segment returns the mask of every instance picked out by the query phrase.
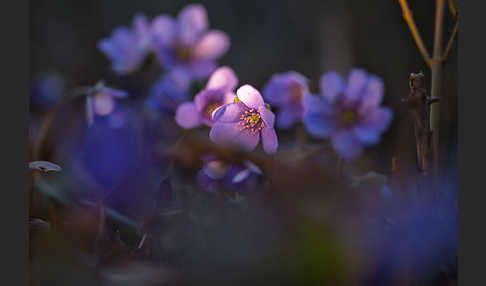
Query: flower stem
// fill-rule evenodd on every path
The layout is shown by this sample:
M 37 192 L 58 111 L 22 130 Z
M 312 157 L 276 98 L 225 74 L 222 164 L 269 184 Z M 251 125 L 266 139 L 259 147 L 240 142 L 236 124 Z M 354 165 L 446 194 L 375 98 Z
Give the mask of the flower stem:
M 305 129 L 303 125 L 299 123 L 296 128 L 296 142 L 297 148 L 302 149 L 304 149 L 305 145 L 307 142 L 307 134 Z
M 434 37 L 434 47 L 431 68 L 431 74 L 432 78 L 431 87 L 431 98 L 440 98 L 440 93 L 442 69 L 442 59 L 441 48 L 442 44 L 443 20 L 445 0 L 437 0 L 436 3 L 435 28 Z M 430 120 L 432 135 L 433 171 L 437 177 L 438 174 L 439 164 L 439 145 L 440 113 L 440 103 L 437 102 L 431 106 Z
M 105 212 L 102 199 L 100 200 L 97 205 L 98 213 L 98 231 L 95 240 L 95 244 L 96 266 L 96 272 L 99 273 L 101 265 L 102 254 L 101 253 L 101 247 L 100 245 L 105 225 Z
M 343 173 L 345 162 L 344 158 L 340 156 L 339 155 L 337 162 L 337 173 L 339 178 L 343 177 Z

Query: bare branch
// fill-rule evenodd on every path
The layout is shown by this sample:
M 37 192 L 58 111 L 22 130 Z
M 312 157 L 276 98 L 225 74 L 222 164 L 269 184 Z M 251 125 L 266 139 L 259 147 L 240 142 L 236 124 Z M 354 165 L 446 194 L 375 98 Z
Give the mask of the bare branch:
M 447 59 L 451 50 L 458 30 L 458 23 L 460 22 L 456 22 L 452 33 L 445 50 L 442 58 L 442 62 L 445 62 Z
M 424 44 L 420 35 L 413 19 L 412 14 L 409 8 L 406 0 L 398 0 L 401 6 L 403 12 L 403 16 L 408 25 L 414 39 L 425 61 L 430 68 L 431 65 L 431 59 Z
M 455 1 L 453 0 L 448 0 L 448 3 L 449 9 L 453 18 L 457 23 L 458 20 L 458 15 L 457 10 L 455 6 Z

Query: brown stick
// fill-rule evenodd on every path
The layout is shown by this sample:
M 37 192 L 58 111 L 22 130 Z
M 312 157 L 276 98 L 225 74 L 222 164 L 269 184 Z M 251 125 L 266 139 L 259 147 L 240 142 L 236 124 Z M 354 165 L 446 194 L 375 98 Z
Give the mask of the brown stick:
M 444 52 L 444 54 L 442 58 L 442 62 L 445 62 L 447 59 L 449 55 L 450 51 L 452 48 L 454 41 L 455 38 L 458 30 L 458 22 L 456 22 L 452 33 L 446 48 Z
M 445 0 L 437 0 L 436 3 L 435 28 L 434 37 L 434 46 L 431 70 L 432 81 L 431 84 L 431 98 L 440 98 L 441 77 L 442 71 L 441 50 L 442 42 L 443 20 Z M 438 176 L 439 162 L 439 140 L 440 118 L 440 106 L 438 102 L 431 106 L 430 120 L 432 135 L 433 171 Z
M 448 0 L 448 3 L 449 9 L 453 18 L 457 23 L 458 20 L 458 16 L 457 9 L 456 9 L 454 0 Z
M 412 14 L 412 13 L 409 8 L 406 0 L 398 0 L 401 6 L 403 12 L 403 16 L 408 25 L 414 39 L 426 63 L 430 68 L 432 66 L 430 55 L 429 55 L 420 35 L 413 19 Z
M 429 121 L 430 107 L 434 100 L 427 96 L 427 92 L 424 86 L 424 77 L 423 73 L 411 73 L 409 80 L 410 92 L 408 97 L 401 100 L 405 103 L 412 113 L 414 122 L 414 131 L 416 143 L 417 165 L 418 168 L 423 175 L 427 175 L 429 172 L 431 159 L 430 154 L 430 150 L 431 134 Z
M 337 160 L 337 173 L 339 178 L 343 177 L 343 174 L 345 162 L 344 157 L 343 159 L 340 155 Z

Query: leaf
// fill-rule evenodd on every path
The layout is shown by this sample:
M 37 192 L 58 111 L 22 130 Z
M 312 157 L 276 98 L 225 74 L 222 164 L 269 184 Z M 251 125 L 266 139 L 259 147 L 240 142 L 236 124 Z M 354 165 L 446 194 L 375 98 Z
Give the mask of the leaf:
M 29 169 L 32 170 L 37 170 L 41 171 L 45 173 L 52 172 L 59 172 L 63 169 L 58 165 L 47 161 L 34 161 L 29 163 Z

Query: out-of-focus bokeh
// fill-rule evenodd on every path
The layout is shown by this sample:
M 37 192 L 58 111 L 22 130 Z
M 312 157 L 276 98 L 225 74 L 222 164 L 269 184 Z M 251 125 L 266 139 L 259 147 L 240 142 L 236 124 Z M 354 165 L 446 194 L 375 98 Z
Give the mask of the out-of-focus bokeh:
M 430 73 L 418 50 L 405 22 L 398 1 L 323 0 L 319 1 L 164 1 L 146 0 L 134 1 L 112 0 L 95 1 L 31 0 L 31 60 L 30 139 L 32 160 L 45 160 L 61 165 L 62 171 L 43 173 L 33 170 L 30 194 L 31 285 L 456 285 L 457 256 L 457 53 L 454 47 L 442 73 L 441 100 L 441 181 L 432 183 L 417 174 L 413 118 L 401 100 L 409 95 L 409 73 L 424 71 L 426 90 L 430 90 Z M 98 42 L 120 26 L 130 27 L 136 13 L 143 13 L 150 20 L 161 14 L 175 15 L 190 3 L 204 4 L 211 28 L 222 30 L 230 37 L 231 46 L 217 64 L 232 67 L 239 80 L 238 87 L 247 83 L 262 90 L 273 74 L 294 70 L 306 76 L 312 93 L 319 93 L 319 79 L 323 73 L 334 69 L 345 77 L 352 67 L 360 67 L 383 78 L 385 86 L 384 105 L 393 109 L 393 121 L 377 145 L 367 148 L 360 158 L 343 166 L 344 175 L 335 171 L 338 159 L 327 141 L 305 136 L 305 148 L 299 145 L 300 127 L 277 131 L 280 145 L 276 156 L 270 157 L 260 151 L 248 153 L 218 148 L 208 138 L 208 128 L 182 130 L 173 120 L 174 112 L 151 105 L 148 100 L 158 75 L 147 59 L 148 68 L 135 75 L 120 76 L 112 71 L 110 61 L 98 48 Z M 232 191 L 212 193 L 201 189 L 198 174 L 204 164 L 202 156 L 217 153 L 220 160 L 244 166 L 245 159 L 259 165 L 252 178 L 251 192 Z M 436 1 L 409 0 L 409 5 L 426 46 L 432 52 Z M 446 8 L 444 27 L 444 46 L 454 23 Z M 128 92 L 128 97 L 112 96 L 103 86 Z M 205 85 L 202 80 L 191 87 L 190 100 Z

